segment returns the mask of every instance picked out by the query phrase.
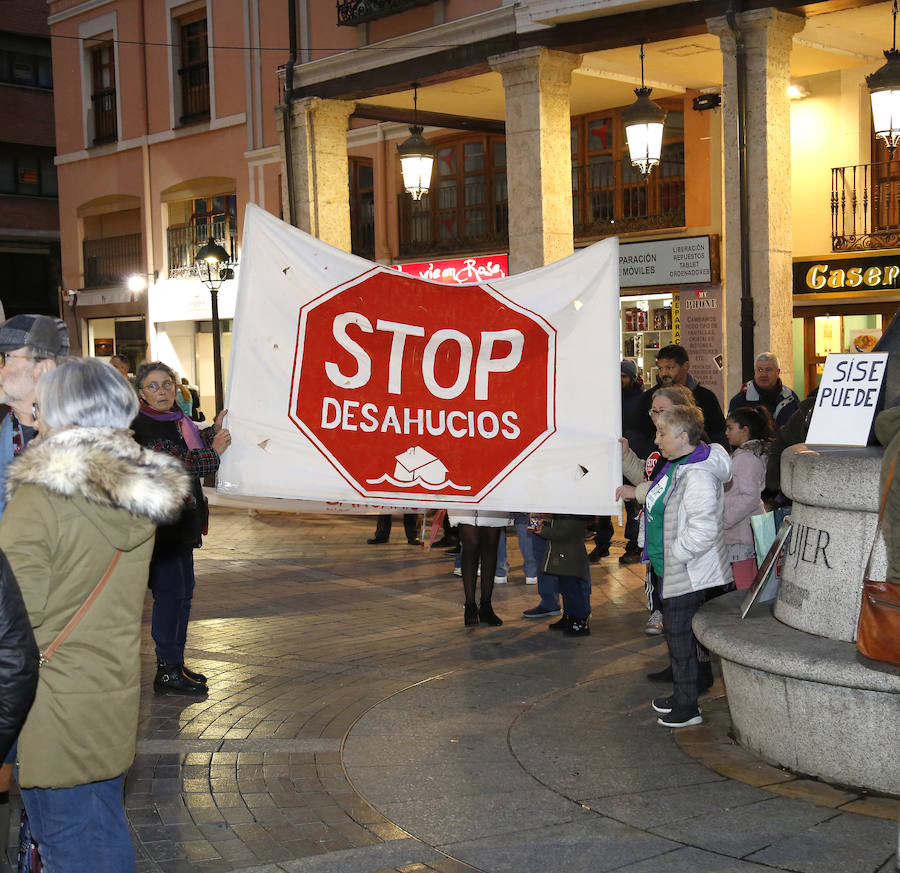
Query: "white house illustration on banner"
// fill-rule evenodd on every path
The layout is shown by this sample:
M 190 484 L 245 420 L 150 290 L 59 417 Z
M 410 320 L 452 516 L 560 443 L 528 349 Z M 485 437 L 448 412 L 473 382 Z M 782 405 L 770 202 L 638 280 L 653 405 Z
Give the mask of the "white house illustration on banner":
M 418 446 L 414 446 L 395 458 L 396 462 L 394 477 L 397 481 L 413 483 L 416 479 L 436 486 L 445 482 L 448 469 L 438 458 Z

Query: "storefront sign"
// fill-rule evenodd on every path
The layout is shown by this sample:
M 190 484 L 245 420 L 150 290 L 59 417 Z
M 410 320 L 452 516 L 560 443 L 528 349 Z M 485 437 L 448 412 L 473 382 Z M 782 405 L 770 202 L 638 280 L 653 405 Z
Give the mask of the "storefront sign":
M 502 278 L 508 276 L 508 255 L 502 254 L 449 260 L 393 265 L 399 271 L 417 278 L 454 285 L 475 283 Z
M 723 302 L 721 285 L 706 285 L 673 293 L 673 341 L 683 346 L 687 350 L 690 360 L 690 373 L 703 385 L 714 392 L 722 403 L 724 391 L 723 356 Z M 675 333 L 676 315 L 678 328 Z
M 712 281 L 709 236 L 619 244 L 619 268 L 620 288 L 630 287 L 689 284 Z
M 807 444 L 866 446 L 879 397 L 882 382 L 887 365 L 888 353 L 873 352 L 865 355 L 853 354 L 829 354 L 826 359 L 806 440 Z
M 793 288 L 795 294 L 829 293 L 855 291 L 883 291 L 900 289 L 900 256 L 837 259 L 833 260 L 826 258 L 793 262 Z

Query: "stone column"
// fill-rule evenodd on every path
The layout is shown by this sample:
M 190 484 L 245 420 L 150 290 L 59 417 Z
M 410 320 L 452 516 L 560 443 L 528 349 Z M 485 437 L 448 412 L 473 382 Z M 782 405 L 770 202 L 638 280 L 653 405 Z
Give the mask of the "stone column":
M 300 228 L 335 247 L 351 251 L 351 241 L 348 187 L 347 131 L 349 118 L 355 107 L 355 103 L 311 97 L 292 103 L 291 139 L 294 180 L 294 201 L 295 217 Z M 283 131 L 283 114 L 279 111 L 276 115 L 282 162 L 282 194 L 285 205 L 288 201 L 285 147 Z
M 502 75 L 506 105 L 506 149 L 509 222 L 510 271 L 517 274 L 573 254 L 573 236 L 569 92 L 572 71 L 581 64 L 581 56 L 535 47 L 488 59 L 491 67 Z
M 790 176 L 791 154 L 790 108 L 787 91 L 790 81 L 789 63 L 793 35 L 804 28 L 804 19 L 768 7 L 739 14 L 735 17 L 745 43 L 747 124 L 746 128 L 750 267 L 750 284 L 754 299 L 754 355 L 771 350 L 779 356 L 784 384 L 792 385 L 792 237 Z M 726 303 L 726 398 L 736 393 L 741 383 L 741 286 L 740 185 L 738 139 L 737 63 L 735 37 L 725 16 L 707 20 L 708 31 L 719 36 L 723 58 L 723 176 L 725 209 L 724 276 Z

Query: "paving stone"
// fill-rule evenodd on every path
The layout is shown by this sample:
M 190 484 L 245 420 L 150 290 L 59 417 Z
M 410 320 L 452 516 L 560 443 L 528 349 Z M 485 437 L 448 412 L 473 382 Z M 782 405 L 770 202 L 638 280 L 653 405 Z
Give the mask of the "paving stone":
M 801 832 L 777 841 L 747 857 L 751 860 L 802 873 L 841 873 L 848 870 L 877 869 L 891 854 L 891 840 L 897 837 L 897 822 L 889 822 L 878 818 L 842 813 Z
M 822 821 L 835 816 L 834 810 L 799 801 L 771 796 L 756 803 L 722 811 L 700 815 L 674 823 L 648 828 L 653 832 L 684 843 L 734 857 L 744 857 L 771 844 L 812 827 Z

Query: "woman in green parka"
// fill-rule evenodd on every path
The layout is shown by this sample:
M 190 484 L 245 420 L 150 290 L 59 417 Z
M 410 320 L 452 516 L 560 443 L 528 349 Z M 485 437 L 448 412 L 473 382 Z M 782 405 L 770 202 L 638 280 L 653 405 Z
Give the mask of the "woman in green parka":
M 110 365 L 92 358 L 73 360 L 44 375 L 36 386 L 39 438 L 9 466 L 7 478 L 8 505 L 0 521 L 0 543 L 18 580 L 38 645 L 43 653 L 84 603 L 121 552 L 107 583 L 66 639 L 40 669 L 37 695 L 18 739 L 19 784 L 32 831 L 47 870 L 68 873 L 130 873 L 135 865 L 123 807 L 123 778 L 134 757 L 139 703 L 141 617 L 156 526 L 179 516 L 191 486 L 184 467 L 174 458 L 140 448 L 127 428 L 137 411 L 137 398 L 125 379 Z

